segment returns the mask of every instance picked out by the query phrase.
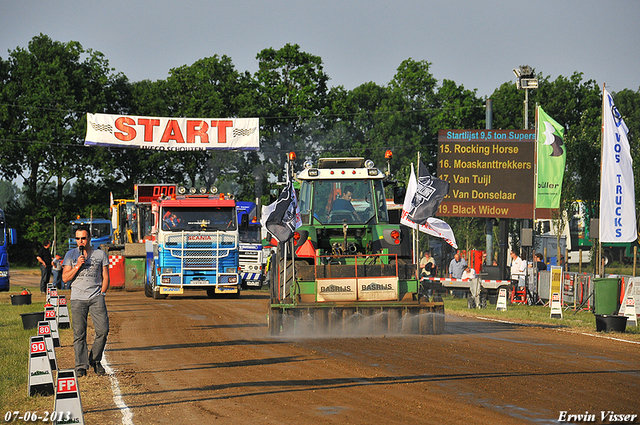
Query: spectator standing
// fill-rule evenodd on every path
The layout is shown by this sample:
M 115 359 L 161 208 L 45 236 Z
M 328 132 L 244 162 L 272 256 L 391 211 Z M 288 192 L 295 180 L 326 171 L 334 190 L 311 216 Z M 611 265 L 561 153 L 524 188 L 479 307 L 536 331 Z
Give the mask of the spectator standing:
M 53 266 L 52 268 L 53 282 L 56 288 L 60 289 L 64 289 L 62 279 L 62 258 L 60 255 L 56 254 L 52 262 Z
M 466 259 L 461 258 L 460 254 L 456 252 L 454 256 L 449 265 L 449 278 L 461 279 L 464 269 L 467 265 Z
M 543 258 L 543 254 L 539 253 L 536 253 L 535 258 L 536 256 L 536 265 L 538 272 L 547 270 L 547 266 Z
M 51 246 L 51 240 L 44 240 L 41 248 L 40 248 L 36 257 L 37 260 L 40 264 L 41 274 L 40 289 L 41 293 L 46 293 L 47 285 L 49 281 L 51 276 L 52 266 L 52 259 L 51 254 L 49 250 Z
M 525 283 L 526 269 L 527 265 L 526 261 L 521 259 L 515 251 L 511 251 L 510 255 L 512 259 L 510 270 L 512 284 L 514 285 L 514 288 L 519 287 L 524 287 Z

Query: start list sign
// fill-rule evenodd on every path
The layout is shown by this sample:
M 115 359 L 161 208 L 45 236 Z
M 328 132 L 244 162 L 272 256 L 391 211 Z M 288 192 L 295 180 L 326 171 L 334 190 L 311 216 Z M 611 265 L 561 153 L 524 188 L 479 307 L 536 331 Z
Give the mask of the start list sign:
M 438 216 L 513 218 L 532 218 L 533 214 L 535 130 L 440 130 L 438 136 L 438 177 L 450 183 L 450 191 L 439 207 Z

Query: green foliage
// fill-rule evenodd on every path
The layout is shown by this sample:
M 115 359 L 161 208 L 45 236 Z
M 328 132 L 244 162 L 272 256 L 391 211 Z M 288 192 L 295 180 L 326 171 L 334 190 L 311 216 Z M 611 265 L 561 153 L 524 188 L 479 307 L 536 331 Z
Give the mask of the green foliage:
M 20 245 L 12 248 L 12 258 L 29 264 L 42 238 L 53 238 L 53 220 L 57 221 L 59 239 L 74 216 L 108 217 L 108 200 L 111 192 L 115 198 L 131 198 L 134 183 L 169 183 L 215 185 L 243 200 L 268 199 L 271 183 L 282 180 L 287 151 L 297 152 L 296 169 L 307 159 L 315 161 L 320 156 L 361 156 L 372 159 L 379 168 L 386 168 L 385 150 L 392 150 L 391 172 L 398 180 L 407 182 L 411 164 L 419 155 L 432 174 L 436 172 L 438 131 L 442 129 L 473 129 L 485 127 L 484 101 L 475 92 L 444 78 L 440 83 L 432 74 L 430 61 L 405 59 L 387 85 L 366 82 L 352 90 L 330 86 L 321 58 L 303 51 L 298 44 L 287 44 L 278 49 L 268 47 L 257 54 L 258 70 L 253 74 L 237 71 L 230 57 L 214 55 L 170 70 L 167 80 L 131 82 L 122 74 L 113 72 L 103 54 L 83 47 L 77 41 L 57 42 L 42 33 L 31 40 L 27 49 L 18 48 L 0 61 L 0 177 L 11 183 L 21 177 L 25 182 L 22 189 L 0 184 L 0 205 L 5 206 L 10 226 L 18 228 Z M 163 152 L 131 149 L 83 148 L 87 111 L 147 116 L 192 117 L 260 117 L 261 151 L 257 152 Z M 554 80 L 539 74 L 539 90 L 529 90 L 529 125 L 533 128 L 536 102 L 566 128 L 567 168 L 562 200 L 581 199 L 593 211 L 599 198 L 601 88 L 592 80 L 584 80 L 581 72 Z M 513 82 L 504 82 L 493 94 L 494 128 L 509 129 L 523 128 L 523 90 L 518 90 Z M 640 118 L 640 91 L 624 90 L 613 95 L 629 129 L 633 158 L 639 154 L 635 141 Z M 462 249 L 484 249 L 486 220 L 448 218 Z M 634 161 L 635 172 L 640 171 L 639 161 Z

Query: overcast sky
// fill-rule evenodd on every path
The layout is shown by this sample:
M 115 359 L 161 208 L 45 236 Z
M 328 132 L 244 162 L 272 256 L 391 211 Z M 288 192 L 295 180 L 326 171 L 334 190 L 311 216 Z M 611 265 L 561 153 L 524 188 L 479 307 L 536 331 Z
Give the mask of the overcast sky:
M 478 89 L 478 96 L 488 96 L 504 82 L 515 82 L 512 68 L 526 64 L 554 80 L 560 75 L 569 76 L 576 71 L 613 91 L 640 89 L 640 0 L 542 0 L 390 1 L 370 0 L 314 1 L 254 0 L 248 1 L 184 0 L 179 2 L 114 0 L 97 2 L 84 0 L 28 1 L 0 0 L 0 57 L 7 59 L 8 51 L 20 47 L 27 48 L 30 40 L 40 32 L 60 42 L 79 41 L 84 47 L 102 52 L 116 71 L 124 73 L 131 81 L 166 79 L 171 68 L 192 64 L 197 60 L 217 54 L 230 56 L 237 70 L 255 72 L 257 68 L 256 54 L 266 47 L 280 48 L 287 43 L 299 43 L 302 51 L 321 57 L 331 85 L 351 89 L 370 80 L 384 86 L 391 80 L 401 62 L 408 58 L 432 62 L 431 72 L 438 80 L 449 79 L 468 89 Z

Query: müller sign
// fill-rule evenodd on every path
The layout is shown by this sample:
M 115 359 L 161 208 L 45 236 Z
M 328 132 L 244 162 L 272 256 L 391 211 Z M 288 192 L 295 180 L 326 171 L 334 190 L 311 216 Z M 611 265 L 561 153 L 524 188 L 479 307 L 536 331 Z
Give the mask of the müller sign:
M 148 149 L 174 151 L 207 150 L 213 149 L 222 150 L 259 150 L 259 118 L 181 118 L 151 117 L 99 114 L 87 114 L 87 130 L 85 140 L 85 146 L 99 146 Z
M 535 130 L 440 130 L 438 137 L 438 177 L 451 183 L 450 190 L 437 211 L 440 216 L 511 218 L 532 218 L 534 201 L 535 137 Z

